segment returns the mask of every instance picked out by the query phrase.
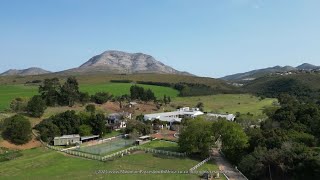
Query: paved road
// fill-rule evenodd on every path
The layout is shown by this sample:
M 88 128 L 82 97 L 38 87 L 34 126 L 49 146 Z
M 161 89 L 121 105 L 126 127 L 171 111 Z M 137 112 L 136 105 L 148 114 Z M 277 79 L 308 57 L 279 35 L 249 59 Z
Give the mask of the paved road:
M 218 166 L 220 171 L 222 171 L 227 175 L 230 180 L 248 180 L 242 176 L 224 157 L 220 154 L 218 150 L 214 149 L 216 150 L 213 150 L 213 159 L 216 163 Z

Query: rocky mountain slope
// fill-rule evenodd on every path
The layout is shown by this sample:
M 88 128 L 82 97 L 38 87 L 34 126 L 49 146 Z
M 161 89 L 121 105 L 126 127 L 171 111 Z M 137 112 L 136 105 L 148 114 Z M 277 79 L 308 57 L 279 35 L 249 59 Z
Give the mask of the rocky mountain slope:
M 101 54 L 93 57 L 79 67 L 77 68 L 66 70 L 61 73 L 93 73 L 100 72 L 117 73 L 115 74 L 122 73 L 126 74 L 141 73 L 147 73 L 170 74 L 176 74 L 191 75 L 190 73 L 184 72 L 179 71 L 156 60 L 156 59 L 149 55 L 141 53 L 130 53 L 119 51 L 106 51 Z
M 5 73 L 0 74 L 0 76 L 14 76 L 18 75 L 22 76 L 33 75 L 38 75 L 51 73 L 52 72 L 39 68 L 35 67 L 31 67 L 31 68 L 19 70 L 15 69 L 11 69 L 7 71 L 3 72 Z

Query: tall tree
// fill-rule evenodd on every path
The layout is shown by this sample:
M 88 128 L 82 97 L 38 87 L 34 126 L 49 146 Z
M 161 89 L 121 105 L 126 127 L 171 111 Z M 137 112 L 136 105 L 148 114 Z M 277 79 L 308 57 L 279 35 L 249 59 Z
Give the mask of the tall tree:
M 45 79 L 43 83 L 39 88 L 39 92 L 41 96 L 45 101 L 47 106 L 54 106 L 58 104 L 59 100 L 60 91 L 61 85 L 58 78 L 54 78 L 50 79 Z
M 75 77 L 69 77 L 62 87 L 61 88 L 60 99 L 61 97 L 60 103 L 61 105 L 65 105 L 72 106 L 74 105 L 77 100 L 78 102 L 80 98 L 79 85 Z
M 46 107 L 47 109 L 45 101 L 40 97 L 42 96 L 36 95 L 32 97 L 32 98 L 28 103 L 27 108 L 27 112 L 31 115 L 29 116 L 36 117 L 40 117 L 44 114 Z

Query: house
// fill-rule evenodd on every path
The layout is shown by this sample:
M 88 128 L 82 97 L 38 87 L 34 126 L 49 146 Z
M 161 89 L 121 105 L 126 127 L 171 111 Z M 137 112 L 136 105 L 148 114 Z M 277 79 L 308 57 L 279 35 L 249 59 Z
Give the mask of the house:
M 212 117 L 220 118 L 224 118 L 228 120 L 229 121 L 234 121 L 236 117 L 235 115 L 231 114 L 221 114 L 207 113 L 207 116 Z
M 114 129 L 119 129 L 126 128 L 126 124 L 127 120 L 125 119 L 132 119 L 132 114 L 130 113 L 112 113 L 107 116 L 107 124 L 113 128 Z
M 80 135 L 78 134 L 74 134 L 72 135 L 64 135 L 60 137 L 55 137 L 54 140 L 54 146 L 61 146 L 74 145 L 78 143 L 82 144 L 81 143 Z
M 195 108 L 183 107 L 185 108 L 181 108 L 176 111 L 170 112 L 158 113 L 152 114 L 148 114 L 144 115 L 144 120 L 148 120 L 152 121 L 158 119 L 161 121 L 164 121 L 170 123 L 171 126 L 173 122 L 182 122 L 180 121 L 184 118 L 194 118 L 198 116 L 205 114 L 198 109 L 200 108 Z

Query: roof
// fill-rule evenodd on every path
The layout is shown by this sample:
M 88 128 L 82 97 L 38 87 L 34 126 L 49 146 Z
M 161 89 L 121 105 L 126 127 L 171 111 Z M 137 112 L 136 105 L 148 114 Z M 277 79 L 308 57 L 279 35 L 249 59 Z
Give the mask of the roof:
M 146 117 L 144 118 L 149 120 L 156 119 L 160 119 L 166 121 L 165 119 L 166 119 L 168 120 L 167 121 L 171 121 L 169 120 L 167 118 L 170 118 L 170 116 L 188 115 L 192 116 L 196 116 L 203 115 L 204 113 L 200 111 L 194 111 L 190 110 L 186 111 L 188 110 L 182 111 L 184 110 L 180 110 L 176 111 L 170 112 L 159 113 L 151 114 L 147 114 L 143 117 Z M 174 118 L 177 119 L 179 118 Z M 179 119 L 181 119 L 180 117 Z
M 91 136 L 85 136 L 81 137 L 81 140 L 87 140 L 101 137 L 98 135 L 93 135 Z
M 139 139 L 143 139 L 152 138 L 149 136 L 143 136 L 139 137 Z
M 216 117 L 226 118 L 228 120 L 234 120 L 236 116 L 232 114 L 217 114 L 209 113 L 206 115 Z
M 76 138 L 80 138 L 80 135 L 78 134 L 74 134 L 72 135 L 64 135 L 60 137 L 55 137 L 54 140 L 59 139 L 67 139 Z

